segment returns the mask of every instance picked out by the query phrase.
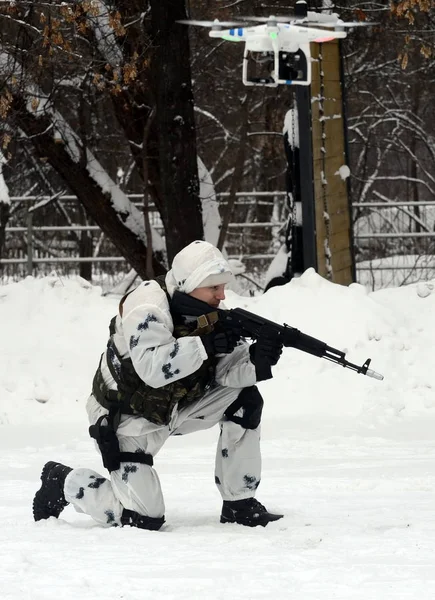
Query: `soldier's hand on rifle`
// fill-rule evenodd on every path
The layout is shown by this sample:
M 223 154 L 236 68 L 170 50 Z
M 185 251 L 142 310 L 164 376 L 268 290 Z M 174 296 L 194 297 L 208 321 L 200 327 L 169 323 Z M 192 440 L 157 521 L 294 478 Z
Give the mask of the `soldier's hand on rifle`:
M 226 329 L 219 331 L 212 331 L 212 332 L 201 336 L 201 339 L 208 355 L 211 356 L 218 354 L 230 354 L 235 348 L 241 337 L 240 330 L 234 329 Z
M 257 382 L 268 379 L 272 377 L 271 367 L 276 365 L 282 353 L 283 343 L 280 333 L 264 324 L 261 328 L 256 342 L 251 345 L 250 350 L 250 355 L 251 361 L 256 367 Z

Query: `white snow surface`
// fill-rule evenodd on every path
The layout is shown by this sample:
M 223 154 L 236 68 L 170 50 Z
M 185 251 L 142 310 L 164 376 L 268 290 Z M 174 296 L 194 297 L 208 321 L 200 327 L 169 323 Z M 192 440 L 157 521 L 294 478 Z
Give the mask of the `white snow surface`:
M 3 166 L 7 161 L 3 153 L 0 150 L 0 203 L 2 203 L 10 205 L 10 201 L 9 190 L 4 178 L 3 171 Z
M 288 253 L 285 244 L 282 244 L 275 256 L 271 262 L 266 272 L 265 279 L 266 283 L 270 282 L 273 278 L 278 277 L 282 277 L 286 270 L 287 263 L 288 259 Z
M 169 599 L 246 600 L 262 599 L 329 600 L 430 600 L 435 595 L 435 344 L 435 281 L 372 292 L 357 283 L 347 287 L 331 284 L 309 269 L 300 278 L 252 299 L 228 292 L 227 307 L 241 306 L 280 323 L 285 322 L 346 352 L 348 360 L 360 365 L 371 356 L 371 367 L 385 376 L 384 381 L 374 380 L 294 349 L 285 349 L 272 380 L 258 384 L 265 400 L 262 430 L 263 478 L 256 497 L 272 511 L 282 511 L 285 517 L 263 529 L 219 524 L 221 501 L 214 483 L 214 457 L 219 428 L 170 439 L 155 460 L 166 499 L 166 523 L 159 533 L 131 528 L 103 528 L 68 506 L 59 518 L 35 523 L 30 509 L 44 462 L 55 459 L 74 467 L 90 467 L 107 476 L 88 434 L 85 405 L 96 366 L 107 341 L 109 320 L 116 311 L 118 298 L 101 296 L 101 290 L 79 279 L 30 279 L 0 288 L 0 501 L 2 520 L 0 531 L 0 599 L 5 600 L 118 600 Z
M 342 165 L 335 174 L 340 176 L 342 180 L 346 180 L 350 175 L 350 170 L 348 166 L 346 165 Z
M 291 147 L 299 147 L 299 128 L 297 108 L 293 108 L 286 112 L 284 121 L 283 134 L 288 133 L 288 142 Z

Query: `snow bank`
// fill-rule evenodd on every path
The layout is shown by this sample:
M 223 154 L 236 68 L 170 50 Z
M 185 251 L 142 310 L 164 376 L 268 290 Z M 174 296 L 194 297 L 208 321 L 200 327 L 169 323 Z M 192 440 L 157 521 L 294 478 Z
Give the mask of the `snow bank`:
M 226 304 L 229 308 L 239 306 L 280 323 L 286 323 L 347 353 L 347 360 L 360 365 L 371 356 L 371 367 L 386 376 L 382 382 L 355 373 L 326 361 L 292 349 L 285 349 L 272 380 L 259 384 L 265 399 L 264 419 L 275 420 L 284 415 L 304 416 L 314 419 L 352 417 L 369 426 L 384 419 L 403 419 L 418 414 L 435 414 L 435 352 L 432 336 L 435 329 L 435 281 L 369 293 L 364 286 L 356 284 L 346 287 L 330 283 L 309 269 L 300 277 L 283 286 L 272 288 L 264 295 L 252 298 L 244 297 L 228 292 Z M 0 423 L 30 423 L 48 419 L 66 421 L 83 418 L 84 405 L 100 355 L 106 346 L 110 318 L 117 312 L 117 298 L 102 297 L 100 288 L 92 286 L 80 278 L 66 279 L 48 277 L 43 279 L 28 278 L 19 283 L 0 287 L 0 329 L 3 339 L 0 351 Z
M 65 421 L 82 413 L 84 400 L 90 392 L 93 375 L 107 340 L 109 320 L 116 310 L 116 300 L 101 297 L 101 288 L 92 286 L 81 278 L 66 279 L 52 276 L 41 279 L 29 277 L 21 282 L 0 287 L 0 326 L 3 342 L 0 348 L 0 423 L 28 422 L 56 416 Z

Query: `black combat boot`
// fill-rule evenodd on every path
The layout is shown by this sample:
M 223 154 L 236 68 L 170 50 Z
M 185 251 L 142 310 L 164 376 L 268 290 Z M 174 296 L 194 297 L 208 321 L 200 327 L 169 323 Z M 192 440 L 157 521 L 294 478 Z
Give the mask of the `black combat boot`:
M 121 522 L 122 526 L 131 525 L 129 526 L 156 531 L 161 528 L 165 521 L 164 516 L 160 518 L 155 518 L 141 515 L 137 512 L 126 509 L 124 509 L 121 518 Z
M 58 518 L 63 509 L 70 503 L 66 501 L 64 494 L 64 484 L 66 476 L 72 471 L 72 469 L 60 463 L 50 461 L 45 464 L 40 477 L 42 484 L 40 488 L 36 493 L 33 502 L 33 512 L 34 520 L 38 521 L 43 519 L 47 519 L 52 516 Z
M 221 523 L 236 523 L 250 527 L 261 526 L 265 527 L 269 522 L 278 520 L 284 516 L 270 513 L 267 510 L 259 501 L 254 498 L 248 498 L 243 500 L 233 501 L 224 501 L 223 504 L 220 520 Z

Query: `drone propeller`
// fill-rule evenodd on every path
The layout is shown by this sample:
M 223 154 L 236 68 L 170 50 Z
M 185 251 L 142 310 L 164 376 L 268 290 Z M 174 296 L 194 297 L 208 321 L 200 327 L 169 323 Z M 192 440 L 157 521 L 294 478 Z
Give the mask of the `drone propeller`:
M 336 23 L 337 28 L 338 27 L 368 27 L 373 26 L 379 24 L 378 22 L 365 22 L 361 21 L 351 22 L 340 22 L 340 21 Z
M 241 21 L 220 21 L 216 19 L 212 21 L 204 20 L 179 20 L 175 22 L 182 24 L 198 26 L 207 27 L 213 29 L 220 29 L 228 27 L 239 27 L 245 24 Z
M 273 16 L 265 17 L 243 16 L 241 18 L 242 21 L 248 21 L 262 23 L 283 23 L 292 22 L 296 20 L 294 16 Z
M 210 28 L 213 31 L 219 31 L 225 28 L 236 28 L 244 27 L 248 22 L 265 23 L 275 28 L 279 23 L 289 23 L 310 28 L 327 27 L 339 30 L 340 29 L 358 27 L 366 27 L 376 25 L 376 22 L 366 22 L 362 21 L 348 22 L 344 22 L 340 20 L 337 14 L 324 14 L 308 11 L 306 15 L 292 15 L 261 17 L 247 16 L 243 16 L 237 21 L 201 20 L 178 20 L 177 23 Z
M 298 17 L 294 15 L 262 17 L 244 16 L 240 18 L 245 22 L 248 21 L 275 25 L 278 23 L 290 23 L 310 27 L 314 26 L 329 27 L 364 27 L 376 25 L 376 22 L 365 22 L 361 21 L 349 22 L 344 22 L 339 19 L 338 15 L 332 14 L 320 14 L 309 11 L 306 17 Z
M 328 22 L 321 21 L 316 23 L 316 26 L 321 27 L 333 27 L 337 29 L 342 28 L 365 27 L 370 27 L 378 24 L 378 22 L 364 22 L 360 21 L 352 22 L 345 22 L 338 20 L 334 21 Z M 315 23 L 311 21 L 306 25 L 310 26 Z

